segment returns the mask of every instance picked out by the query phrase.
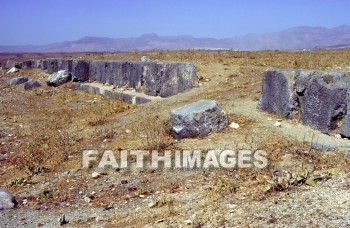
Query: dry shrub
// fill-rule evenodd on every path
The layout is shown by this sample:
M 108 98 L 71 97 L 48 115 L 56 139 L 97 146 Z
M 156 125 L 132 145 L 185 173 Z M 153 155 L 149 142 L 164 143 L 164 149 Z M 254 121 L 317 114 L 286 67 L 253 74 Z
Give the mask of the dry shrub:
M 168 121 L 164 121 L 159 118 L 159 116 L 155 116 L 140 123 L 140 124 L 137 129 L 134 130 L 134 132 L 138 132 L 141 139 L 141 144 L 142 142 L 143 149 L 150 150 L 154 150 L 163 151 L 170 148 L 170 147 L 174 145 L 175 141 L 174 140 L 171 136 L 169 130 L 169 123 Z

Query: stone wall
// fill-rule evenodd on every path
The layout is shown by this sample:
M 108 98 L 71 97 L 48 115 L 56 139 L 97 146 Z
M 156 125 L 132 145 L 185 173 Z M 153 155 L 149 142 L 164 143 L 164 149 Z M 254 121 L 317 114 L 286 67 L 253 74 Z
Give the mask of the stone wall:
M 281 115 L 287 118 L 298 118 L 306 125 L 319 130 L 324 133 L 329 133 L 337 129 L 344 137 L 350 137 L 350 110 L 348 110 L 350 102 L 350 76 L 348 72 L 328 71 L 302 70 L 269 69 L 265 71 L 262 86 L 262 94 L 258 106 L 261 110 Z

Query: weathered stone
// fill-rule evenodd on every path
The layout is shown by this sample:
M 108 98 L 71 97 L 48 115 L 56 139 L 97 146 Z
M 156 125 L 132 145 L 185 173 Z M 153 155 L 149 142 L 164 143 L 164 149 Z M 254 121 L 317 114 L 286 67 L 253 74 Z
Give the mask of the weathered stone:
M 146 56 L 142 56 L 140 60 L 142 62 L 150 62 L 151 61 L 150 57 Z
M 7 60 L 4 65 L 4 67 L 3 65 L 4 69 L 9 69 L 15 67 L 19 69 L 20 69 L 20 65 L 15 61 L 11 60 Z
M 33 66 L 34 60 L 28 60 L 24 61 L 20 63 L 21 69 L 29 69 L 33 68 Z
M 153 100 L 159 100 L 163 98 L 158 97 L 150 96 L 131 90 L 126 90 L 121 88 L 117 89 L 114 89 L 113 86 L 108 86 L 98 83 L 85 83 L 73 82 L 73 86 L 74 86 L 78 89 L 83 90 L 90 93 L 99 94 L 115 99 L 119 99 L 131 104 L 141 104 L 149 102 Z
M 297 106 L 293 92 L 294 79 L 296 72 L 293 70 L 289 70 L 271 69 L 265 71 L 262 84 L 262 94 L 258 104 L 258 108 L 264 111 L 281 115 L 285 116 L 287 118 L 291 118 L 294 116 L 296 107 Z
M 42 65 L 44 60 L 32 60 L 32 68 L 42 68 Z
M 22 84 L 28 81 L 29 80 L 28 77 L 24 76 L 20 76 L 22 77 L 11 78 L 13 79 L 8 80 L 7 84 L 10 86 L 12 86 Z
M 340 128 L 340 134 L 345 137 L 348 138 L 350 138 L 350 89 L 347 90 L 346 100 L 346 104 L 347 108 L 346 115 Z
M 0 210 L 10 209 L 14 208 L 17 204 L 17 202 L 15 198 L 8 190 L 4 188 L 0 188 Z
M 168 97 L 180 93 L 187 91 L 195 87 L 198 87 L 198 79 L 194 65 L 191 63 L 165 63 L 165 69 L 162 75 L 161 80 L 161 88 L 159 94 L 162 97 Z
M 65 59 L 47 59 L 47 70 L 49 74 L 51 74 L 60 70 L 67 70 L 69 72 L 73 71 L 72 70 L 72 64 L 73 60 Z
M 38 81 L 32 80 L 28 80 L 24 85 L 24 89 L 27 90 L 29 90 L 35 88 L 41 87 L 41 85 Z
M 88 60 L 73 60 L 72 65 L 72 72 L 71 70 L 72 76 L 72 80 L 75 82 L 84 82 L 90 79 L 90 61 Z
M 47 85 L 52 86 L 58 86 L 63 84 L 71 80 L 71 74 L 66 70 L 60 70 L 60 71 L 53 73 L 48 77 L 47 81 Z
M 19 69 L 15 67 L 12 67 L 11 69 L 6 72 L 8 73 L 12 73 L 19 72 Z
M 170 119 L 171 127 L 170 131 L 174 138 L 179 138 L 202 137 L 207 135 L 212 132 L 218 132 L 222 130 L 227 127 L 228 123 L 228 118 L 225 112 L 221 110 L 221 108 L 216 101 L 208 100 L 201 100 L 196 102 L 189 104 L 179 108 L 173 109 L 171 112 Z
M 316 129 L 324 133 L 328 133 L 336 128 L 338 121 L 344 117 L 346 112 L 346 91 L 350 84 L 350 78 L 343 73 L 335 72 L 322 73 L 318 77 L 311 79 L 305 92 L 302 96 L 298 94 L 298 98 L 300 102 L 300 116 L 303 123 Z
M 344 72 L 328 71 L 298 70 L 292 70 L 270 69 L 265 72 L 262 87 L 262 94 L 257 108 L 290 118 L 298 116 L 304 124 L 319 130 L 322 132 L 327 133 L 337 128 L 340 121 L 344 116 L 346 112 L 346 92 L 350 85 L 350 78 L 349 74 Z
M 48 65 L 49 61 L 46 59 L 45 59 L 41 61 L 41 69 L 43 70 L 47 70 L 48 69 Z

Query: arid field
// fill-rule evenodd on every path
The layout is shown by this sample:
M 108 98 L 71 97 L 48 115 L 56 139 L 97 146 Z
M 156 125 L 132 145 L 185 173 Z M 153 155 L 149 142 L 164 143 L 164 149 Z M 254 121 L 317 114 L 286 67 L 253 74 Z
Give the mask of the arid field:
M 7 73 L 6 69 L 0 70 L 0 187 L 5 187 L 16 197 L 18 204 L 15 209 L 0 211 L 0 227 L 55 227 L 60 225 L 59 220 L 64 213 L 68 222 L 65 227 L 283 227 L 350 227 L 350 140 L 335 138 L 336 132 L 326 135 L 302 125 L 298 120 L 287 120 L 282 117 L 260 111 L 256 108 L 261 94 L 261 84 L 264 70 L 270 68 L 312 69 L 325 70 L 350 71 L 350 50 L 283 51 L 214 51 L 198 50 L 168 51 L 158 50 L 147 52 L 136 51 L 111 53 L 0 54 L 0 63 L 10 59 L 17 61 L 32 59 L 43 59 L 49 57 L 104 60 L 140 60 L 142 56 L 149 56 L 152 61 L 163 61 L 192 62 L 196 68 L 200 86 L 187 92 L 141 105 L 133 105 L 98 95 L 91 94 L 75 89 L 70 82 L 58 87 L 46 86 L 47 73 L 39 69 L 23 69 L 16 73 Z M 95 166 L 86 169 L 82 167 L 82 154 L 85 149 L 97 150 L 101 153 L 106 150 L 118 151 L 135 149 L 179 150 L 262 150 L 267 152 L 268 166 L 263 169 L 256 168 L 162 169 L 112 169 L 100 170 Z M 167 121 L 171 110 L 202 99 L 216 100 L 229 117 L 229 121 L 240 124 L 238 129 L 229 128 L 202 138 L 175 140 L 168 134 Z M 8 86 L 6 81 L 17 76 L 26 76 L 41 82 L 42 87 L 31 90 L 24 90 L 23 86 Z M 274 126 L 275 120 L 282 119 L 280 128 Z M 313 148 L 314 143 L 322 147 Z M 100 175 L 93 177 L 94 171 Z

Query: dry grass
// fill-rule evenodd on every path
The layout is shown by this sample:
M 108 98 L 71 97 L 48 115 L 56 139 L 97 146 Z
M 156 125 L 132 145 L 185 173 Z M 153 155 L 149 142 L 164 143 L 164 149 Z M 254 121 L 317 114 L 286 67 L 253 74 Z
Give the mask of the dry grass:
M 144 217 L 138 217 L 120 214 L 120 221 L 112 218 L 115 224 L 142 225 L 163 218 L 183 216 L 186 205 L 196 210 L 196 204 L 187 203 L 186 194 L 196 193 L 203 198 L 190 199 L 196 202 L 205 199 L 205 215 L 214 214 L 219 206 L 243 196 L 252 202 L 265 200 L 282 190 L 296 191 L 309 177 L 316 178 L 318 173 L 350 173 L 349 161 L 344 158 L 344 154 L 331 151 L 326 153 L 312 149 L 309 144 L 291 140 L 277 134 L 267 134 L 257 127 L 260 121 L 235 113 L 230 113 L 230 120 L 237 122 L 241 128 L 237 130 L 229 129 L 202 139 L 186 139 L 175 145 L 167 130 L 164 115 L 154 114 L 155 110 L 131 106 L 119 101 L 74 90 L 69 84 L 54 88 L 43 87 L 37 90 L 24 92 L 22 87 L 6 87 L 5 80 L 0 79 L 0 155 L 10 155 L 9 159 L 1 161 L 0 186 L 9 186 L 10 190 L 23 190 L 28 183 L 32 184 L 41 177 L 52 181 L 49 193 L 42 190 L 32 198 L 35 203 L 37 198 L 46 203 L 66 201 L 81 204 L 81 196 L 76 194 L 82 189 L 99 189 L 93 201 L 93 207 L 100 207 L 115 203 L 131 210 L 135 215 L 135 208 L 129 209 L 126 203 L 139 202 L 140 195 L 153 196 L 157 206 L 141 213 Z M 195 64 L 200 81 L 206 87 L 198 92 L 199 99 L 216 99 L 225 109 L 247 100 L 256 102 L 260 95 L 262 72 L 269 67 L 289 68 L 326 69 L 349 71 L 350 50 L 290 51 L 259 51 L 255 52 L 229 51 L 183 50 L 185 51 L 165 51 L 109 53 L 85 53 L 49 55 L 70 58 L 139 60 L 144 54 L 154 60 L 169 61 L 189 61 Z M 128 171 L 120 171 L 101 177 L 101 186 L 96 186 L 96 180 L 91 180 L 90 171 L 79 171 L 81 175 L 74 176 L 76 182 L 68 183 L 65 177 L 53 179 L 51 174 L 59 173 L 65 169 L 74 170 L 81 161 L 81 150 L 86 149 L 127 149 L 154 149 L 162 151 L 180 146 L 192 147 L 228 146 L 236 143 L 255 144 L 260 149 L 268 151 L 269 166 L 265 169 L 251 169 L 175 171 L 164 172 L 147 170 L 135 173 Z M 290 173 L 300 178 L 306 170 L 310 173 L 300 182 L 293 182 L 293 179 L 278 180 L 274 174 L 277 169 L 281 174 Z M 46 58 L 49 54 L 21 55 L 3 55 L 1 59 L 15 59 Z M 43 83 L 47 75 L 39 70 L 34 70 L 12 75 L 27 74 Z M 183 96 L 179 101 L 183 103 L 197 98 Z M 193 224 L 203 224 L 204 220 L 193 218 Z M 119 184 L 121 179 L 127 179 L 130 183 L 126 185 Z M 265 187 L 272 185 L 272 191 L 264 192 Z M 188 182 L 193 183 L 193 188 L 189 189 L 185 187 Z M 164 104 L 168 110 L 172 104 Z M 187 218 L 181 217 L 182 223 Z M 79 225 L 86 226 L 83 221 Z M 55 199 L 59 194 L 60 200 Z M 6 80 L 12 76 L 5 76 Z M 133 111 L 141 113 L 135 115 Z M 161 103 L 158 108 L 163 108 Z M 0 75 L 5 74 L 2 70 Z

